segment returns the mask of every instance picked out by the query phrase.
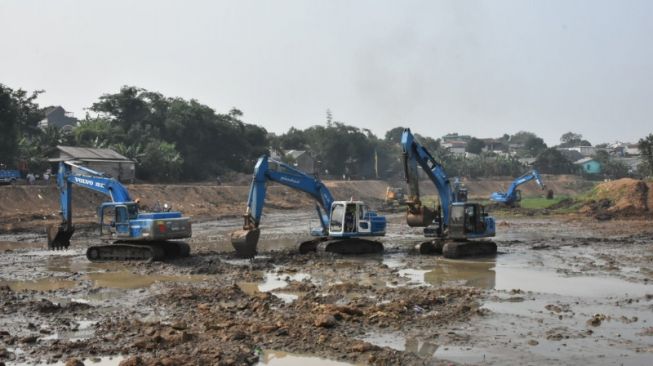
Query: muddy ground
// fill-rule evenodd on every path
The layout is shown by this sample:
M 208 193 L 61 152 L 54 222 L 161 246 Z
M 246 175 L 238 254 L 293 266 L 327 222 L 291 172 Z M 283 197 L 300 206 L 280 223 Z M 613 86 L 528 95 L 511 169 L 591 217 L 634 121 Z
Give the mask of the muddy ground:
M 410 249 L 421 237 L 419 230 L 405 227 L 402 215 L 390 215 L 384 255 L 350 257 L 323 253 L 298 255 L 293 248 L 315 220 L 311 210 L 272 211 L 264 219 L 258 257 L 252 261 L 234 259 L 226 234 L 241 224 L 238 218 L 195 222 L 191 258 L 161 263 L 89 263 L 84 256 L 85 247 L 96 242 L 90 229 L 76 233 L 70 250 L 55 252 L 45 250 L 45 237 L 38 231 L 0 235 L 0 364 L 64 363 L 75 358 L 87 365 L 205 364 L 320 365 L 372 364 L 388 365 L 475 364 L 605 364 L 650 365 L 653 358 L 653 230 L 651 221 L 626 220 L 598 221 L 585 218 L 553 217 L 497 218 L 498 256 L 454 261 L 435 256 L 420 256 Z

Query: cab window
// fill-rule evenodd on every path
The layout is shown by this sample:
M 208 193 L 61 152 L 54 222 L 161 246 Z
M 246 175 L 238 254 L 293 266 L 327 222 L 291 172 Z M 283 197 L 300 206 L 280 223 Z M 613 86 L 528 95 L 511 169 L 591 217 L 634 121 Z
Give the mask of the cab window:
M 344 215 L 345 209 L 344 205 L 340 204 L 335 204 L 337 205 L 333 205 L 331 213 L 330 230 L 336 232 L 342 231 L 342 222 Z

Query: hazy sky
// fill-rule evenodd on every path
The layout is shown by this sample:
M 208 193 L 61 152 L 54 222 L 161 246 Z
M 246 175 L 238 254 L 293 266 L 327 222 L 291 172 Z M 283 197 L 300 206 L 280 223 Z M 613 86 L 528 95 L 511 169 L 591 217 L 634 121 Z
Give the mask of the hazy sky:
M 557 143 L 560 135 L 569 130 L 581 133 L 593 143 L 618 140 L 633 141 L 653 131 L 653 1 L 550 1 L 378 1 L 277 1 L 52 1 L 0 0 L 0 82 L 14 88 L 47 90 L 38 101 L 43 105 L 58 104 L 80 116 L 101 94 L 117 92 L 122 85 L 134 85 L 172 96 L 196 99 L 224 113 L 234 106 L 242 110 L 246 122 L 261 124 L 271 132 L 283 132 L 292 126 L 301 128 L 324 123 L 326 109 L 330 107 L 336 120 L 371 130 L 380 136 L 394 126 L 408 126 L 419 133 L 435 137 L 454 131 L 488 138 L 527 129 L 545 138 L 547 143 Z

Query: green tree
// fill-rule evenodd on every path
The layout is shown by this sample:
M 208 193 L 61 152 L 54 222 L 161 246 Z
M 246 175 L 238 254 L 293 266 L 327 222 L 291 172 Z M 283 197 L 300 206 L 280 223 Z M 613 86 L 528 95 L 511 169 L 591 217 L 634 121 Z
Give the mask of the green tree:
M 533 165 L 542 173 L 551 174 L 566 174 L 573 173 L 575 170 L 574 165 L 561 153 L 556 148 L 548 148 L 538 155 Z
M 524 149 L 529 157 L 536 157 L 545 150 L 547 149 L 547 146 L 543 139 L 535 136 L 530 136 L 526 141 L 524 145 Z
M 174 144 L 172 144 L 157 140 L 153 140 L 146 145 L 141 157 L 137 162 L 138 168 L 142 177 L 145 179 L 167 182 L 176 181 L 178 180 L 182 171 L 183 159 L 176 149 Z
M 387 131 L 384 138 L 386 142 L 387 141 L 392 143 L 399 144 L 401 140 L 401 137 L 405 128 L 403 127 L 396 127 Z
M 485 145 L 484 141 L 474 137 L 472 137 L 468 143 L 464 151 L 475 154 L 480 154 L 485 146 Z
M 582 135 L 575 133 L 571 132 L 567 132 L 562 135 L 560 139 L 561 145 L 560 143 L 559 147 L 566 147 L 587 146 L 592 146 L 590 142 L 586 140 L 584 140 Z
M 649 134 L 649 135 L 639 140 L 638 143 L 639 150 L 643 161 L 643 163 L 640 169 L 644 174 L 649 176 L 653 175 L 653 134 Z
M 0 157 L 3 163 L 12 164 L 18 158 L 19 148 L 19 141 L 23 138 L 30 139 L 34 136 L 40 133 L 37 126 L 39 121 L 44 117 L 38 105 L 35 101 L 42 91 L 36 91 L 29 93 L 21 89 L 14 90 L 0 83 L 0 132 Z

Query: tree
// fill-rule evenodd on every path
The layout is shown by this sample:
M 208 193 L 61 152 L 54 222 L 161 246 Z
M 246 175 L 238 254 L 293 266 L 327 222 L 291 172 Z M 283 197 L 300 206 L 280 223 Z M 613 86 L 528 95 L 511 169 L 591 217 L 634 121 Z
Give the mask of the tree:
M 560 139 L 561 143 L 558 147 L 567 147 L 588 146 L 593 146 L 589 141 L 583 139 L 583 135 L 571 132 L 566 132 L 568 133 L 563 134 Z
M 574 172 L 574 166 L 564 155 L 554 148 L 548 148 L 538 155 L 533 165 L 542 173 L 551 174 L 568 174 Z
M 244 123 L 241 119 L 244 113 L 235 107 L 225 114 L 216 113 L 213 109 L 194 100 L 185 100 L 181 98 L 169 98 L 158 93 L 131 86 L 123 86 L 118 93 L 102 95 L 90 110 L 100 113 L 97 118 L 88 118 L 74 135 L 77 143 L 86 145 L 101 144 L 108 146 L 120 146 L 121 149 L 143 157 L 136 174 L 142 179 L 167 180 L 179 178 L 190 180 L 215 179 L 215 176 L 227 170 L 250 172 L 254 161 L 262 154 L 268 152 L 269 143 L 267 131 L 260 126 Z M 178 152 L 179 158 L 167 159 L 175 163 L 163 166 L 164 176 L 158 173 L 163 167 L 156 162 L 156 158 L 175 157 Z M 154 150 L 157 146 L 164 150 L 161 155 L 156 155 Z M 180 173 L 175 172 L 181 166 Z
M 35 101 L 42 91 L 36 91 L 29 93 L 21 89 L 14 90 L 0 83 L 0 157 L 3 163 L 11 164 L 18 156 L 19 144 L 20 138 L 26 138 L 30 139 L 39 134 L 38 123 L 43 117 L 42 113 L 38 105 Z
M 467 144 L 465 150 L 467 152 L 475 154 L 479 154 L 483 151 L 482 150 L 485 145 L 484 141 L 474 137 L 472 137 Z
M 531 136 L 525 141 L 524 148 L 529 157 L 536 157 L 545 150 L 547 149 L 547 146 L 543 139 L 535 136 Z
M 582 135 L 580 134 L 574 133 L 570 131 L 571 132 L 564 133 L 560 138 L 560 142 L 564 144 L 575 142 L 578 142 L 582 140 Z
M 524 145 L 528 140 L 533 138 L 537 138 L 537 135 L 534 133 L 526 131 L 520 131 L 511 136 L 509 141 L 511 144 Z
M 401 137 L 405 128 L 403 127 L 396 127 L 387 131 L 384 138 L 386 142 L 387 141 L 392 143 L 399 144 L 401 140 Z
M 137 163 L 141 176 L 145 179 L 169 182 L 178 180 L 182 170 L 183 163 L 183 159 L 176 149 L 174 144 L 172 144 L 157 140 L 153 140 L 146 145 L 141 158 Z
M 638 145 L 643 162 L 642 166 L 640 170 L 646 175 L 653 176 L 653 134 L 650 134 L 644 138 L 643 138 L 638 141 Z

